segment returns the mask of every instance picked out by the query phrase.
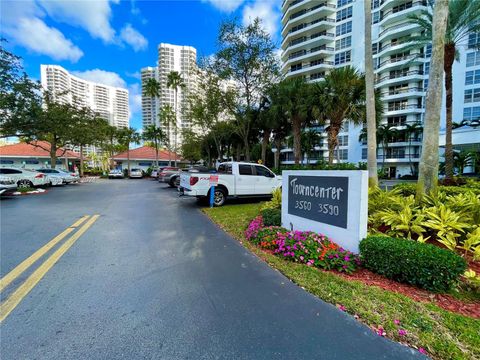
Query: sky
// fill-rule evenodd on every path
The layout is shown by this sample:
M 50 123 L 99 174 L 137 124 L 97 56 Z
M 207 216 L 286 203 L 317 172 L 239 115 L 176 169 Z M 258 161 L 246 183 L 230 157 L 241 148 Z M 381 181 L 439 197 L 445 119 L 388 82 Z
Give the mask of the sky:
M 246 25 L 256 17 L 260 18 L 264 27 L 271 35 L 278 48 L 280 43 L 281 0 L 76 0 L 0 0 L 0 35 L 8 41 L 6 49 L 22 57 L 25 70 L 32 79 L 40 79 L 40 64 L 60 65 L 77 76 L 89 80 L 110 85 L 128 88 L 130 99 L 130 126 L 141 129 L 141 97 L 140 68 L 147 66 L 155 66 L 157 58 L 157 45 L 162 42 L 171 44 L 192 46 L 196 48 L 198 58 L 215 53 L 218 30 L 222 21 L 234 18 Z

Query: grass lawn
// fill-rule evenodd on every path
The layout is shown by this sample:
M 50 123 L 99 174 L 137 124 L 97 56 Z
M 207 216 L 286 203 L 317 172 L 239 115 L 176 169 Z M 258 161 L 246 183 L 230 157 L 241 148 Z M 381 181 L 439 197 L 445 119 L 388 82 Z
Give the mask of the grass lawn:
M 347 280 L 332 273 L 324 272 L 317 269 L 300 264 L 284 260 L 261 250 L 245 240 L 244 232 L 251 220 L 258 214 L 262 203 L 230 205 L 218 208 L 207 208 L 203 210 L 211 219 L 227 232 L 243 243 L 245 247 L 263 259 L 271 266 L 277 269 L 294 282 L 306 290 L 327 302 L 337 305 L 343 305 L 348 313 L 352 314 L 360 321 L 371 327 L 376 328 L 382 327 L 385 331 L 387 337 L 416 348 L 424 348 L 431 357 L 437 359 L 480 359 L 480 320 L 471 318 L 445 311 L 433 304 L 417 302 L 403 295 L 387 291 L 375 286 L 368 286 L 358 281 Z M 399 328 L 406 330 L 408 334 L 401 336 L 398 332 Z M 400 325 L 395 325 L 394 320 L 400 320 Z

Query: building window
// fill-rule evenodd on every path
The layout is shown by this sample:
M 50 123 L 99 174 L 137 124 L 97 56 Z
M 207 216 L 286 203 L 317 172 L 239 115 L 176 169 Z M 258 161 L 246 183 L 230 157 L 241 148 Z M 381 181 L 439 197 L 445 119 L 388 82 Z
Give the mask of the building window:
M 429 58 L 430 56 L 431 58 L 432 50 L 432 45 L 430 44 L 429 43 L 426 47 L 425 53 L 425 57 Z
M 380 12 L 378 11 L 372 13 L 372 20 L 373 24 L 375 24 L 379 22 L 380 20 Z
M 430 66 L 430 62 L 428 62 L 424 64 L 424 72 L 425 74 L 429 74 Z
M 334 152 L 334 157 L 335 159 L 346 160 L 348 159 L 348 149 L 335 149 Z
M 352 6 L 349 7 L 336 12 L 336 21 L 338 22 L 346 19 L 352 17 Z
M 350 50 L 348 51 L 336 54 L 335 55 L 335 65 L 338 65 L 346 63 L 351 61 L 351 52 Z
M 476 88 L 478 89 L 473 89 L 465 90 L 464 95 L 464 102 L 466 103 L 475 102 L 479 102 L 480 100 L 480 88 Z
M 480 83 L 480 70 L 476 70 L 474 71 L 468 71 L 466 72 L 465 81 L 465 85 L 469 85 L 476 84 Z
M 353 0 L 338 0 L 337 3 L 337 8 L 341 7 L 353 2 Z
M 429 81 L 428 79 L 425 79 L 423 83 L 424 83 L 423 88 L 424 91 L 427 91 L 428 87 Z
M 341 50 L 347 48 L 351 46 L 351 36 L 349 36 L 336 41 L 335 46 L 335 50 Z
M 387 118 L 387 122 L 389 126 L 401 126 L 406 124 L 406 119 L 407 119 L 405 115 L 401 116 L 392 116 Z
M 368 149 L 366 148 L 362 148 L 362 159 L 367 159 L 367 155 Z
M 468 67 L 480 65 L 480 51 L 475 52 L 469 53 L 467 55 L 466 62 L 466 66 Z
M 347 22 L 340 25 L 336 26 L 336 36 L 338 36 L 346 34 L 351 32 L 352 30 L 352 22 L 350 21 Z
M 467 107 L 469 108 L 464 108 L 463 117 L 464 120 L 470 120 L 468 121 L 475 120 L 480 120 L 480 107 Z
M 371 3 L 371 9 L 375 9 L 379 7 L 380 5 L 380 0 L 372 0 Z
M 468 44 L 468 48 L 475 48 L 479 46 L 480 44 L 480 33 L 475 32 L 469 34 Z
M 348 135 L 343 135 L 345 136 L 339 136 L 338 139 L 338 146 L 348 146 Z

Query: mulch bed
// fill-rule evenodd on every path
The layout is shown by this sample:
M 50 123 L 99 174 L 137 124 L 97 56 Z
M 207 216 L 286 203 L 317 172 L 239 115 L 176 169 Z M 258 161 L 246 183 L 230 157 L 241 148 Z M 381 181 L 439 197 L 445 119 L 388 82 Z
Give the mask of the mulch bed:
M 430 302 L 446 310 L 467 316 L 480 319 L 480 302 L 465 302 L 446 294 L 437 294 L 410 285 L 399 283 L 360 267 L 357 271 L 350 275 L 336 272 L 336 274 L 346 279 L 359 281 L 370 286 L 377 286 L 385 290 L 402 294 L 416 301 L 425 302 Z
M 352 274 L 347 274 L 335 271 L 318 270 L 321 271 L 333 273 L 345 279 L 359 281 L 370 286 L 376 286 L 388 291 L 402 294 L 416 301 L 433 303 L 443 309 L 466 316 L 480 319 L 480 302 L 465 302 L 455 298 L 447 294 L 438 294 L 406 284 L 401 283 L 388 279 L 381 275 L 372 272 L 363 268 L 359 268 Z M 474 270 L 480 274 L 480 264 L 477 262 L 469 261 L 469 268 Z M 261 249 L 263 251 L 270 254 L 274 254 L 273 250 Z

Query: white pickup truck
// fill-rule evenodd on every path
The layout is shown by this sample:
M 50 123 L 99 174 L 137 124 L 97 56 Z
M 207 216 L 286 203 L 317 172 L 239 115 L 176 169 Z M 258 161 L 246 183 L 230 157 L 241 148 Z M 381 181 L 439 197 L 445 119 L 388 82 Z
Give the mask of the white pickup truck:
M 274 189 L 281 187 L 281 176 L 276 175 L 266 167 L 258 164 L 242 162 L 226 162 L 219 165 L 216 173 L 181 173 L 179 191 L 181 195 L 195 197 L 199 199 L 208 199 L 210 195 L 210 175 L 218 175 L 218 180 L 214 192 L 214 206 L 222 206 L 228 197 L 266 197 L 271 195 Z

